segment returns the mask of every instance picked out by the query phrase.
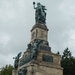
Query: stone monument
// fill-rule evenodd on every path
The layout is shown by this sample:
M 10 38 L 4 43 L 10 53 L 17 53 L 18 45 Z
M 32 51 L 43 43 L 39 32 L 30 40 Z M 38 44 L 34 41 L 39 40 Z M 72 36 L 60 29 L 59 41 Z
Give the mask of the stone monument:
M 37 3 L 37 5 L 35 8 L 35 2 L 33 2 L 33 6 L 35 10 L 35 25 L 32 27 L 31 32 L 31 39 L 30 43 L 29 43 L 27 48 L 21 58 L 20 59 L 21 53 L 21 52 L 13 59 L 15 59 L 14 64 L 14 70 L 12 71 L 12 75 L 63 75 L 63 68 L 61 66 L 60 60 L 61 58 L 59 54 L 56 54 L 51 51 L 51 47 L 49 46 L 48 37 L 48 30 L 49 30 L 46 25 L 46 13 L 45 11 L 47 10 L 44 5 L 40 4 L 42 3 Z

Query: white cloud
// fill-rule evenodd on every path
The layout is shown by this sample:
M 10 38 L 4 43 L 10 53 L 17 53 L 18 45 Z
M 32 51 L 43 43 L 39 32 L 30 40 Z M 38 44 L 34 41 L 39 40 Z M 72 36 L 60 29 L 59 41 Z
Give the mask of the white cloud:
M 10 40 L 11 37 L 5 33 L 3 34 L 2 32 L 2 35 L 0 37 L 0 43 L 4 45 L 7 45 Z
M 65 16 L 69 18 L 70 19 L 73 17 L 75 17 L 75 9 L 74 11 L 75 7 L 75 3 L 74 0 L 71 1 L 71 0 L 66 1 L 68 0 L 64 0 L 61 4 L 59 8 Z
M 74 49 L 75 47 L 75 30 L 71 29 L 73 30 L 70 30 L 69 37 L 68 44 L 71 49 Z M 75 53 L 74 51 L 73 55 Z
M 0 61 L 0 67 L 3 66 L 5 66 L 7 64 L 12 64 L 13 65 L 14 64 L 14 60 L 12 60 L 13 58 L 14 53 L 13 55 L 9 54 L 8 55 L 0 54 L 0 59 L 1 63 Z

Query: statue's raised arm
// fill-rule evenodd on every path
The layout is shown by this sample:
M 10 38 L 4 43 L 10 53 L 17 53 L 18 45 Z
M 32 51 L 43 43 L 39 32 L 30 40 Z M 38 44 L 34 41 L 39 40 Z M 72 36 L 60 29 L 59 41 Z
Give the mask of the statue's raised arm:
M 33 2 L 33 8 L 36 9 L 35 4 L 35 2 Z

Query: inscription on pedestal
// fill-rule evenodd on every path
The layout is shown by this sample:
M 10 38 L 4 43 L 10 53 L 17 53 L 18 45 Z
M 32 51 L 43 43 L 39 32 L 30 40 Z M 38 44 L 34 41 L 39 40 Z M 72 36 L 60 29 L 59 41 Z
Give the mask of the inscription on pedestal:
M 40 44 L 39 49 L 42 50 L 51 51 L 51 48 L 47 46 L 41 45 Z
M 52 56 L 44 55 L 43 54 L 42 59 L 43 61 L 53 63 L 53 57 Z

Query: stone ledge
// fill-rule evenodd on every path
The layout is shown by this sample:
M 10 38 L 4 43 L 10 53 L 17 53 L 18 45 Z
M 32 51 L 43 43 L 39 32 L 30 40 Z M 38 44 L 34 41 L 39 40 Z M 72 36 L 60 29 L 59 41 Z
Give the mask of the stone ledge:
M 48 29 L 46 25 L 39 24 L 35 24 L 32 28 L 31 31 L 35 29 L 36 28 L 40 28 L 48 31 Z

